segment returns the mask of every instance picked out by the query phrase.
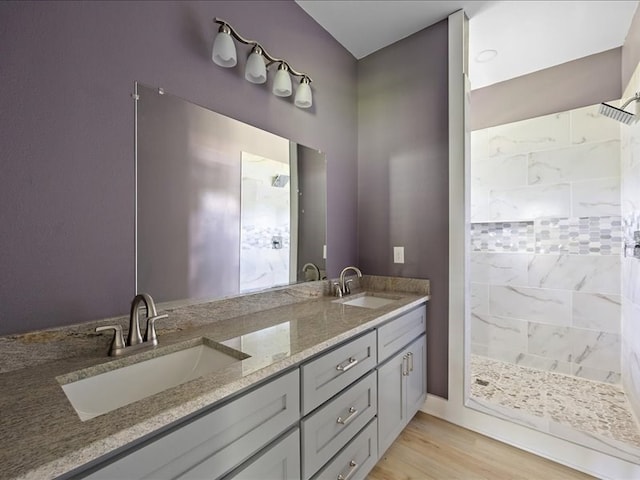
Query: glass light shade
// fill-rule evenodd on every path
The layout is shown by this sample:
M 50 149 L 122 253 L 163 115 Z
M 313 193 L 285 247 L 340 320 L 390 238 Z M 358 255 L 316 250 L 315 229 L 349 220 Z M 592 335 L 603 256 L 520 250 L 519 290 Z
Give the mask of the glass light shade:
M 312 94 L 308 78 L 303 78 L 298 87 L 296 93 L 294 102 L 297 107 L 302 108 L 310 108 L 312 105 Z
M 282 63 L 280 67 L 279 67 L 274 79 L 273 90 L 273 94 L 277 96 L 284 97 L 290 96 L 292 93 L 292 85 L 290 75 L 287 67 Z
M 247 60 L 245 68 L 245 79 L 250 82 L 256 84 L 262 84 L 266 82 L 267 76 L 265 61 L 260 49 L 254 48 Z
M 226 32 L 221 29 L 215 38 L 212 51 L 212 58 L 213 62 L 220 66 L 227 68 L 234 67 L 237 63 L 237 58 L 235 45 L 230 34 Z

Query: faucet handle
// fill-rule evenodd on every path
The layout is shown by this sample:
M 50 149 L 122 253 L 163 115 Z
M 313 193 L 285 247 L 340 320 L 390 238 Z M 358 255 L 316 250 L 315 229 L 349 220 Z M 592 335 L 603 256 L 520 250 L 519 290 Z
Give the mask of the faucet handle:
M 343 293 L 339 282 L 333 282 L 334 290 L 334 295 L 337 297 L 341 298 L 343 295 Z
M 345 281 L 344 292 L 346 294 L 350 294 L 351 292 L 350 285 L 353 281 L 353 279 L 349 279 Z
M 115 325 L 102 326 L 95 329 L 96 332 L 100 332 L 110 330 L 114 330 L 114 335 L 110 346 L 109 355 L 112 356 L 118 355 L 125 347 L 125 343 L 122 328 L 120 324 L 113 324 Z
M 149 342 L 154 345 L 158 345 L 158 341 L 156 332 L 155 327 L 155 321 L 161 319 L 168 318 L 167 313 L 162 315 L 158 315 L 147 318 L 147 324 L 145 333 L 144 338 L 144 342 Z

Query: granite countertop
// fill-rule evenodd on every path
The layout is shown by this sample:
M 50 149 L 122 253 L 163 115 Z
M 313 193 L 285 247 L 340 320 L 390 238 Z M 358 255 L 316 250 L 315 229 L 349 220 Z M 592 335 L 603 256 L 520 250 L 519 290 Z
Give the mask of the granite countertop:
M 171 321 L 164 329 L 158 328 L 160 344 L 154 349 L 115 358 L 107 357 L 108 339 L 103 335 L 89 335 L 98 324 L 114 323 L 104 321 L 86 325 L 0 338 L 0 358 L 5 370 L 0 375 L 0 478 L 53 478 L 74 469 L 245 389 L 260 381 L 299 364 L 314 355 L 422 303 L 429 299 L 429 280 L 400 279 L 365 276 L 361 286 L 368 291 L 377 291 L 394 299 L 393 303 L 374 309 L 344 305 L 322 292 L 289 288 L 263 295 L 259 294 L 169 310 L 159 309 L 159 313 L 169 313 Z M 61 385 L 88 376 L 191 346 L 204 338 L 225 345 L 251 356 L 225 368 L 86 421 L 81 421 L 62 390 Z M 38 363 L 28 356 L 29 346 L 33 352 L 41 352 L 45 363 Z M 17 359 L 24 360 L 25 365 L 7 366 Z

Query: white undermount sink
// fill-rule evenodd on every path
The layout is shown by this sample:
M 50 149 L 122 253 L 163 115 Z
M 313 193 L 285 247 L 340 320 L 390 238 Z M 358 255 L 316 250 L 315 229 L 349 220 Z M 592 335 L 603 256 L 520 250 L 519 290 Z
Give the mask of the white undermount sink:
M 392 297 L 380 296 L 369 293 L 365 293 L 352 297 L 354 298 L 337 300 L 336 303 L 340 303 L 346 305 L 367 308 L 373 309 L 381 307 L 397 301 L 400 297 Z
M 85 421 L 160 392 L 221 369 L 241 360 L 243 357 L 226 353 L 205 343 L 197 345 L 92 376 L 63 385 L 62 388 L 81 420 Z

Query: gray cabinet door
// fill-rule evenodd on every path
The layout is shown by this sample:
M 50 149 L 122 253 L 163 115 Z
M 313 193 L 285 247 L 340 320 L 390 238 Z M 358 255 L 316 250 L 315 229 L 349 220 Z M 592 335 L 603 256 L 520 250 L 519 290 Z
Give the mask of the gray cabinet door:
M 240 396 L 204 415 L 162 436 L 150 443 L 122 457 L 88 476 L 91 480 L 106 479 L 125 479 L 130 480 L 146 478 L 151 479 L 169 478 L 176 479 L 215 479 L 234 469 L 299 420 L 299 370 L 295 369 Z
M 272 445 L 268 447 L 263 451 L 259 453 L 245 465 L 244 465 L 223 480 L 300 480 L 300 448 L 299 429 L 297 428 Z
M 405 384 L 405 373 L 407 351 L 403 350 L 378 368 L 377 374 L 378 380 L 378 451 L 381 456 L 398 436 L 408 421 L 406 417 Z
M 406 378 L 407 422 L 411 419 L 424 404 L 426 397 L 426 336 L 423 335 L 414 341 L 408 348 L 408 359 L 409 371 Z

